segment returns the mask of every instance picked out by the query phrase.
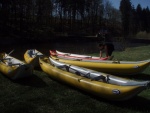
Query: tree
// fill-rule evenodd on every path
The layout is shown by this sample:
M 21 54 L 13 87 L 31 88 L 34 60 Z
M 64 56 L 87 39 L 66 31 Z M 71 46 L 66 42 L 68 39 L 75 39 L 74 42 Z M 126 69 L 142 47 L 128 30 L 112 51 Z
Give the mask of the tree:
M 149 15 L 149 8 L 147 7 L 148 8 L 144 8 L 142 11 L 142 31 L 150 32 L 149 31 L 149 24 L 150 26 L 149 18 L 150 20 Z
M 110 1 L 106 0 L 106 2 L 104 4 L 104 15 L 103 16 L 105 20 L 106 18 L 106 24 L 105 25 L 108 29 L 109 27 L 109 29 L 113 35 L 119 35 L 118 31 L 120 31 L 120 27 L 118 26 L 121 24 L 119 24 L 121 21 L 120 15 L 121 15 L 119 10 L 114 8 L 111 3 Z
M 119 25 L 121 24 L 117 24 L 118 19 L 120 20 L 119 14 L 120 15 L 119 11 L 112 7 L 111 3 L 107 0 L 106 1 L 102 0 L 0 0 L 0 31 L 8 35 L 9 33 L 12 34 L 16 34 L 12 36 L 14 36 L 21 35 L 25 37 L 30 35 L 30 34 L 36 37 L 37 36 L 33 34 L 41 34 L 46 31 L 48 33 L 51 29 L 52 33 L 54 30 L 58 32 L 78 32 L 87 33 L 91 35 L 97 33 L 98 30 L 103 26 L 111 27 L 114 26 Z M 105 2 L 106 4 L 103 3 Z M 107 25 L 105 24 L 108 23 Z
M 146 9 L 146 23 L 147 21 L 146 26 L 147 24 L 146 28 L 147 26 L 146 31 L 149 32 L 150 32 L 150 20 L 149 22 L 150 18 L 150 11 L 148 6 Z
M 131 20 L 130 28 L 131 32 L 133 35 L 137 33 L 138 29 L 138 25 L 137 14 L 135 9 L 133 5 L 132 7 L 132 11 Z
M 9 21 L 10 15 L 10 8 L 9 10 L 10 1 L 8 0 L 2 0 L 0 1 L 1 7 L 1 13 L 0 11 L 1 15 L 0 13 L 1 27 L 2 33 L 5 34 L 7 33 L 7 26 Z
M 131 17 L 132 12 L 132 8 L 130 0 L 121 0 L 120 5 L 120 9 L 122 16 L 121 14 L 122 26 L 123 30 L 123 34 L 125 38 L 129 35 L 130 31 Z
M 137 27 L 136 25 L 137 29 L 137 32 L 141 31 L 142 27 L 142 9 L 140 4 L 138 4 L 136 10 L 136 15 Z

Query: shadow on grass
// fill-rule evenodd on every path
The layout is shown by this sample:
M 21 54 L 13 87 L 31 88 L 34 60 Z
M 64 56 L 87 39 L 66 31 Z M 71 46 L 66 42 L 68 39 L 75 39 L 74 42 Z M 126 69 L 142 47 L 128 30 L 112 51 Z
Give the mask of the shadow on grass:
M 120 102 L 107 102 L 115 106 L 121 107 L 122 108 L 126 108 L 132 110 L 136 112 L 146 112 L 150 111 L 150 105 L 149 107 L 150 100 L 146 98 L 138 96 L 135 97 L 126 101 Z
M 16 101 L 18 102 L 14 102 L 13 104 L 10 105 L 10 104 L 5 105 L 8 107 L 6 108 L 4 108 L 0 110 L 1 112 L 2 113 L 29 113 L 29 111 L 32 111 L 32 113 L 38 113 L 33 110 L 36 110 L 36 106 L 29 102 Z
M 14 81 L 12 82 L 18 83 L 25 86 L 38 87 L 38 88 L 42 87 L 40 88 L 47 86 L 47 84 L 40 78 L 34 74 L 31 76 L 26 78 L 20 79 Z
M 111 108 L 112 105 L 114 109 L 115 108 L 120 107 L 118 108 L 125 109 L 135 112 L 140 112 L 144 113 L 146 112 L 150 112 L 150 108 L 149 103 L 150 103 L 150 99 L 145 98 L 138 95 L 128 100 L 122 101 L 113 101 L 102 98 L 87 94 L 86 93 L 81 91 L 82 93 L 91 97 L 92 98 L 97 100 L 101 103 L 105 103 L 110 106 L 111 109 L 112 107 Z M 118 112 L 116 111 L 113 112 L 119 113 L 119 110 Z
M 128 100 L 122 101 L 113 101 L 102 98 L 86 92 L 84 91 L 69 85 L 63 82 L 59 81 L 57 81 L 57 82 L 66 86 L 67 87 L 77 91 L 83 94 L 84 95 L 89 96 L 89 97 L 99 101 L 99 102 L 103 103 L 107 103 L 109 105 L 118 107 L 122 108 L 129 109 L 136 112 L 146 112 L 150 111 L 150 105 L 149 107 L 150 99 L 145 98 L 139 95 L 136 96 Z M 145 74 L 141 77 L 145 78 L 146 77 L 150 78 L 150 76 Z M 52 79 L 55 81 L 56 81 L 56 80 L 50 77 Z

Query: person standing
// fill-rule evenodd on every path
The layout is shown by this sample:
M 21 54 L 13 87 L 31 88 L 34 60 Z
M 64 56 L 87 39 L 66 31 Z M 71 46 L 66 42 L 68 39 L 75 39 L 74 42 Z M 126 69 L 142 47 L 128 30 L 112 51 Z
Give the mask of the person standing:
M 101 38 L 101 42 L 99 43 L 100 55 L 99 55 L 101 59 L 104 51 L 105 52 L 107 59 L 111 60 L 113 58 L 112 54 L 114 50 L 114 45 L 113 45 L 111 37 L 110 38 L 109 34 L 107 30 L 102 30 L 104 31 L 99 33 L 99 38 Z

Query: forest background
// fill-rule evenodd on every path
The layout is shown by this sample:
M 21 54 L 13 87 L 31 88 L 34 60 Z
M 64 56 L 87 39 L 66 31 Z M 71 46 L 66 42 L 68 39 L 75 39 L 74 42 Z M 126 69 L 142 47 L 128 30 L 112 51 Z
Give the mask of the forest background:
M 141 33 L 145 34 L 149 34 L 150 30 L 150 12 L 149 7 L 142 8 L 140 4 L 133 6 L 130 0 L 121 0 L 119 10 L 113 7 L 110 1 L 106 0 L 0 0 L 0 36 L 2 37 L 11 36 L 11 38 L 15 37 L 23 38 L 38 39 L 49 38 L 47 39 L 53 38 L 56 36 L 67 36 L 71 35 L 80 36 L 94 36 L 102 29 L 107 29 L 111 31 L 111 35 L 115 37 L 130 38 L 134 37 L 138 34 Z

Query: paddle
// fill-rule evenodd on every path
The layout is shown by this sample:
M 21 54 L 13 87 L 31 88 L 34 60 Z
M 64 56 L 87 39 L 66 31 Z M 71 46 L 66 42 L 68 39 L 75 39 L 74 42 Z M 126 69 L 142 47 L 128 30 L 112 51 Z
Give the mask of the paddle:
M 1 61 L 11 54 L 14 50 L 14 49 L 8 53 L 4 58 L 0 59 Z
M 4 58 L 5 59 L 8 55 L 9 57 L 12 52 L 13 54 L 14 49 L 8 53 Z

